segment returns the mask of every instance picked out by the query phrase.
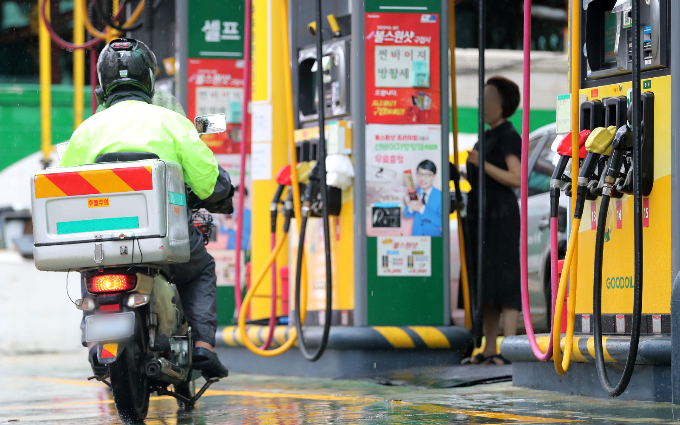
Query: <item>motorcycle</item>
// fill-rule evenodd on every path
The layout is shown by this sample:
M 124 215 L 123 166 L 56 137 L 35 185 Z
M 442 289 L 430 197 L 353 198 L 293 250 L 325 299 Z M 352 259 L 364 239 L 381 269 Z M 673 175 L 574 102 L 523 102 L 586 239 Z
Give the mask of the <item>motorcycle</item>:
M 120 416 L 126 423 L 143 421 L 147 415 L 151 393 L 174 397 L 183 410 L 192 410 L 198 400 L 217 379 L 209 378 L 197 393 L 195 382 L 201 375 L 200 371 L 192 370 L 192 355 L 193 343 L 190 326 L 185 319 L 179 294 L 175 285 L 170 283 L 158 264 L 148 263 L 134 263 L 134 257 L 131 265 L 111 265 L 80 269 L 89 296 L 76 301 L 76 307 L 86 312 L 85 323 L 85 342 L 97 344 L 97 361 L 102 366 L 95 369 L 95 375 L 89 378 L 105 383 L 111 389 L 115 406 Z M 196 118 L 195 125 L 200 134 L 223 132 L 226 128 L 226 118 L 223 114 Z M 129 162 L 158 158 L 155 154 L 123 152 L 103 155 L 97 159 L 96 163 Z M 211 232 L 212 217 L 208 214 L 194 211 L 192 221 L 200 230 L 206 244 Z M 59 158 L 65 150 L 65 143 L 57 146 Z M 132 239 L 132 256 L 135 251 L 135 242 L 140 243 L 139 239 Z M 127 254 L 127 246 L 121 248 L 121 255 Z M 94 256 L 97 263 L 97 243 Z M 143 252 L 139 246 L 138 256 Z

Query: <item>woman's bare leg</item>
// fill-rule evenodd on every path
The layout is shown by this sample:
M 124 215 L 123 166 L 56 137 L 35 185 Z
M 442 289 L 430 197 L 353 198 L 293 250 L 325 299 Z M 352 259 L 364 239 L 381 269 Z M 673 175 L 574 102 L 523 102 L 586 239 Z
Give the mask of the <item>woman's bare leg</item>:
M 488 304 L 484 306 L 483 315 L 483 327 L 485 339 L 486 341 L 483 356 L 489 357 L 497 354 L 496 339 L 498 335 L 499 320 L 501 311 L 497 305 Z

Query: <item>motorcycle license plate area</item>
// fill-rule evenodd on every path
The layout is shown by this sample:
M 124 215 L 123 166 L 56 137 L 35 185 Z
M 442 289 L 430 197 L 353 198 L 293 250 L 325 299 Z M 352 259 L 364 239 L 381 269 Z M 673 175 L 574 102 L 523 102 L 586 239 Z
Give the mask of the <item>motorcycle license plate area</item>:
M 135 319 L 134 312 L 128 312 L 124 313 L 87 316 L 86 321 L 86 342 L 95 342 L 128 338 L 134 334 L 134 329 Z

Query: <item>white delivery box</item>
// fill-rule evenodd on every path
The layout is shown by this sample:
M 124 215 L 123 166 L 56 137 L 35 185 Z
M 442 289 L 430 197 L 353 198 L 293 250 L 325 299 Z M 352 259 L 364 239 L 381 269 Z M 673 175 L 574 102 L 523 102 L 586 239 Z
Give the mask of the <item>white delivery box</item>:
M 131 162 L 93 164 L 71 167 L 51 168 L 35 174 L 31 182 L 34 235 L 34 261 L 38 270 L 51 271 L 80 270 L 112 265 L 181 263 L 189 260 L 190 252 L 185 189 L 181 165 L 172 161 L 155 159 Z

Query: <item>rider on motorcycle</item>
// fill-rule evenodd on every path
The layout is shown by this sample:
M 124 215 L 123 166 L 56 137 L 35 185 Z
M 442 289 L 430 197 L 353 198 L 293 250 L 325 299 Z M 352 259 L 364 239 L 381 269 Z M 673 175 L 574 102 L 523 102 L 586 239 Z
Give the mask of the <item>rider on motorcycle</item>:
M 120 152 L 146 152 L 155 154 L 161 159 L 176 161 L 182 166 L 185 182 L 190 188 L 187 193 L 187 204 L 193 208 L 204 207 L 215 213 L 233 213 L 231 200 L 234 191 L 227 173 L 217 163 L 212 153 L 199 136 L 193 124 L 180 114 L 152 104 L 157 64 L 154 53 L 142 42 L 129 38 L 120 38 L 110 42 L 102 51 L 97 64 L 97 70 L 101 87 L 97 95 L 106 108 L 83 122 L 73 134 L 59 166 L 74 166 L 92 163 L 102 154 Z M 191 255 L 188 263 L 170 265 L 162 268 L 170 282 L 176 284 L 186 319 L 190 326 L 195 344 L 192 355 L 194 369 L 201 370 L 205 377 L 226 377 L 228 372 L 214 352 L 217 322 L 215 261 L 203 245 L 201 233 L 189 221 Z M 106 367 L 98 363 L 96 343 L 88 343 L 89 360 L 96 375 L 106 373 Z M 83 280 L 81 285 L 84 298 L 88 296 Z M 82 344 L 86 345 L 83 331 Z M 84 331 L 84 319 L 81 326 Z

